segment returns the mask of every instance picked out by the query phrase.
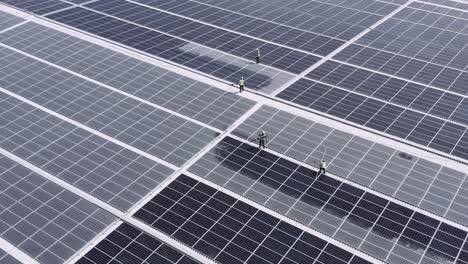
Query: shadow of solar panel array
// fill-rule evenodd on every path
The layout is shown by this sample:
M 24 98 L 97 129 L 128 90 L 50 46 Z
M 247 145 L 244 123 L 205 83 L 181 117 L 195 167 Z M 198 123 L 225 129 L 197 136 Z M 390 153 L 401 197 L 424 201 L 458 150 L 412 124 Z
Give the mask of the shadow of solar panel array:
M 110 224 L 115 217 L 73 193 L 63 188 L 9 159 L 0 154 L 0 237 L 22 250 L 33 258 L 43 263 L 58 264 L 62 263 L 77 252 Z M 15 263 L 10 257 L 0 255 L 0 263 L 10 264 Z
M 34 13 L 35 14 L 42 15 L 60 10 L 66 8 L 71 7 L 74 5 L 58 0 L 1 0 L 0 2 L 13 6 L 19 9 Z
M 236 16 L 247 24 L 257 24 L 260 26 L 253 32 L 258 32 L 266 37 L 270 34 L 277 34 L 271 31 L 277 31 L 282 32 L 283 27 L 274 27 L 277 25 L 281 25 L 331 37 L 344 40 L 349 40 L 382 18 L 382 16 L 387 15 L 397 8 L 397 6 L 384 3 L 382 1 L 354 0 L 340 1 L 339 5 L 329 1 L 244 1 L 246 0 L 238 1 L 220 0 L 216 1 L 208 0 L 199 0 L 195 1 L 185 1 L 184 5 L 176 6 L 175 9 L 180 9 L 184 6 L 191 7 L 196 3 L 199 3 L 194 10 L 203 8 L 200 3 L 204 3 L 203 7 L 207 9 L 209 8 L 212 14 L 206 19 L 211 19 L 218 16 L 229 17 Z M 153 4 L 158 1 L 146 0 L 139 0 L 136 2 L 148 3 Z M 236 21 L 222 27 L 230 28 L 241 21 Z M 405 0 L 401 0 L 398 2 L 405 2 Z M 212 21 L 216 23 L 222 23 L 217 21 Z M 232 18 L 233 22 L 237 18 Z
M 116 144 L 95 135 L 5 94 L 1 93 L 0 110 L 0 147 L 46 171 L 72 185 L 98 198 L 123 211 L 129 208 L 142 198 L 173 172 L 173 170 Z
M 338 264 L 342 263 L 363 264 L 368 262 L 340 248 L 276 218 L 211 187 L 184 175 L 180 176 L 135 214 L 137 218 L 204 254 L 218 262 L 231 264 L 240 263 L 333 263 Z
M 329 163 L 327 170 L 339 176 L 368 187 L 459 223 L 467 225 L 468 221 L 466 215 L 468 196 L 468 187 L 467 174 L 403 152 L 363 138 L 280 110 L 272 107 L 263 106 L 231 133 L 249 141 L 255 140 L 259 130 L 265 130 L 270 135 L 268 139 L 268 148 L 314 166 L 318 166 L 320 160 L 324 159 Z M 200 160 L 200 166 L 211 168 L 214 164 L 209 160 L 217 160 L 213 157 Z M 219 166 L 212 171 L 221 175 L 232 175 L 231 171 L 225 171 L 223 166 Z M 263 190 L 259 188 L 258 193 L 266 195 Z M 267 198 L 263 196 L 262 201 Z
M 0 85 L 4 88 L 36 103 L 103 133 L 171 163 L 175 165 L 180 165 L 187 161 L 197 152 L 209 143 L 218 133 L 187 120 L 118 93 L 53 67 L 2 47 L 0 51 L 4 61 L 4 67 L 0 69 Z
M 199 263 L 178 250 L 143 232 L 127 223 L 122 223 L 120 226 L 100 242 L 76 263 L 81 264 L 133 263 L 150 264 L 194 264 Z
M 150 102 L 195 119 L 212 126 L 223 130 L 230 126 L 241 116 L 253 106 L 254 102 L 239 96 L 234 93 L 229 93 L 156 66 L 138 60 L 55 30 L 33 23 L 28 23 L 0 35 L 0 41 L 5 44 L 47 61 L 103 83 Z
M 165 2 L 161 2 L 150 0 L 140 0 L 135 2 L 137 2 L 166 11 L 194 19 L 195 20 L 245 34 L 260 39 L 269 41 L 308 52 L 311 52 L 322 56 L 326 56 L 344 43 L 344 41 L 338 40 L 328 37 L 280 25 L 267 21 L 249 17 L 244 15 L 212 7 L 195 2 L 186 0 L 176 0 Z M 255 51 L 249 50 L 242 51 L 236 49 L 237 55 L 242 56 L 247 52 L 249 58 L 255 57 Z M 262 62 L 266 61 L 267 64 L 271 63 L 274 57 L 274 53 L 270 57 L 267 53 Z M 220 37 L 226 42 L 229 42 L 229 37 L 234 37 L 235 35 L 230 36 L 231 33 L 227 32 Z M 235 39 L 240 43 L 248 42 L 243 40 L 241 36 L 236 36 Z M 234 48 L 237 48 L 236 41 L 230 41 L 230 45 Z M 191 25 L 195 23 L 198 23 L 193 21 Z M 261 50 L 265 49 L 260 47 Z
M 343 242 L 353 246 L 377 258 L 390 263 L 439 263 L 455 261 L 460 254 L 460 261 L 468 261 L 468 252 L 461 251 L 463 245 L 468 246 L 465 240 L 467 233 L 427 216 L 322 174 L 318 178 L 316 172 L 231 138 L 225 138 L 215 149 L 189 170 L 194 173 L 255 201 Z M 147 206 L 146 210 L 160 217 L 164 211 L 164 206 L 173 204 L 167 200 L 177 200 L 183 195 L 173 196 L 169 192 L 165 197 L 162 191 L 162 198 Z M 170 210 L 177 214 L 177 210 L 174 206 Z M 139 216 L 144 219 L 145 211 Z M 162 224 L 152 221 L 153 225 Z M 184 204 L 190 208 L 192 204 Z
M 21 262 L 15 258 L 8 254 L 4 251 L 0 249 L 0 264 L 21 264 Z

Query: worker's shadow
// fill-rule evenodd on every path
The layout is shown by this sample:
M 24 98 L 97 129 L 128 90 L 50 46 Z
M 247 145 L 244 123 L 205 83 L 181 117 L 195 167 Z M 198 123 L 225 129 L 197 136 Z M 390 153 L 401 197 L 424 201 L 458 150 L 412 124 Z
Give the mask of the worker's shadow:
M 242 138 L 247 141 L 250 142 L 255 143 L 256 145 L 257 141 L 256 138 L 250 138 L 249 135 L 246 134 L 240 131 L 236 130 L 230 133 L 238 137 Z M 247 149 L 247 150 L 252 151 L 259 149 L 258 148 L 253 146 L 249 146 Z

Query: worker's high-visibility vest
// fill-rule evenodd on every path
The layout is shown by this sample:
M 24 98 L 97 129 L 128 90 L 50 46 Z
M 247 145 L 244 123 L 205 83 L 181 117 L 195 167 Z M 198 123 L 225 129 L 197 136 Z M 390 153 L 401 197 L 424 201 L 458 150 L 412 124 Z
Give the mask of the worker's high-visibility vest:
M 267 135 L 263 134 L 259 134 L 257 137 L 257 140 L 261 141 L 262 140 L 266 140 L 267 139 Z
M 320 167 L 320 168 L 324 168 L 325 170 L 326 167 L 326 163 L 325 162 L 321 162 Z
M 244 80 L 240 80 L 239 83 L 239 85 L 244 86 Z

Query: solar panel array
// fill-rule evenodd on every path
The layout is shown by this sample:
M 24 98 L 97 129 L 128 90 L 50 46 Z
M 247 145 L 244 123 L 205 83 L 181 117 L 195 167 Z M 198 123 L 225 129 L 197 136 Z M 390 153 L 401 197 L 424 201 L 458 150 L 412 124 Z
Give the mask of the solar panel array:
M 260 87 L 267 86 L 271 81 L 271 77 L 261 71 L 257 73 L 247 67 L 248 65 L 246 61 L 242 61 L 240 66 L 235 64 L 224 61 L 224 57 L 222 53 L 208 54 L 200 53 L 196 50 L 192 52 L 193 48 L 198 48 L 197 44 L 191 43 L 184 39 L 178 38 L 138 25 L 134 24 L 83 8 L 78 7 L 73 9 L 54 14 L 49 17 L 59 22 L 90 32 L 99 36 L 106 37 L 119 43 L 124 44 L 136 49 L 177 63 L 182 62 L 185 64 L 190 63 L 190 67 L 202 72 L 207 73 L 232 82 L 236 82 L 242 77 L 248 78 L 254 88 L 256 86 Z M 316 57 L 309 55 L 307 59 L 307 63 L 299 65 L 297 71 L 303 70 L 317 61 Z M 281 67 L 286 68 L 294 64 L 299 64 L 294 61 L 297 57 L 293 57 L 288 64 Z M 218 34 L 207 37 L 207 39 L 212 39 Z M 151 40 L 155 39 L 159 39 L 157 43 Z M 238 60 L 235 56 L 231 58 Z
M 269 148 L 300 161 L 316 166 L 318 161 L 324 158 L 330 162 L 328 170 L 340 176 L 422 208 L 466 225 L 468 223 L 464 213 L 466 209 L 465 202 L 468 197 L 466 178 L 466 174 L 421 158 L 416 157 L 358 136 L 353 135 L 291 114 L 272 107 L 264 106 L 235 130 L 233 134 L 241 138 L 251 140 L 255 138 L 258 128 L 269 131 L 275 136 L 270 137 Z M 203 163 L 203 167 L 211 168 L 211 162 L 207 164 Z M 211 161 L 216 161 L 217 159 L 210 157 L 206 158 Z M 218 174 L 225 175 L 225 171 Z
M 0 0 L 0 237 L 11 245 L 0 245 L 0 263 L 19 263 L 18 251 L 40 263 L 206 263 L 330 263 L 447 263 L 468 264 L 467 175 L 468 131 L 467 76 L 468 4 L 451 0 L 272 0 L 168 0 Z M 267 150 L 259 150 L 255 144 L 257 133 L 267 131 Z M 246 81 L 247 93 L 238 94 L 226 86 L 236 84 L 243 76 Z M 327 176 L 316 173 L 320 160 L 328 161 Z M 261 64 L 254 63 L 257 47 L 261 52 Z
M 429 251 L 438 258 L 453 262 L 460 251 L 467 232 L 459 230 L 449 236 L 460 237 L 459 241 L 453 245 L 451 238 L 441 238 L 434 246 L 429 246 L 430 239 L 433 235 L 440 237 L 436 233 L 437 227 L 442 228 L 441 232 L 447 233 L 438 222 L 411 210 L 332 178 L 321 175 L 317 177 L 317 173 L 309 169 L 231 138 L 225 138 L 221 143 L 192 167 L 190 171 L 213 182 L 274 210 L 339 240 L 356 247 L 369 254 L 392 263 L 398 263 L 405 259 L 417 262 L 421 259 L 421 252 Z M 452 252 L 440 251 L 436 249 L 440 243 L 454 248 Z M 410 244 L 411 250 L 405 249 Z
M 1 199 L 0 212 L 0 236 L 19 248 L 26 253 L 44 263 L 62 263 L 70 257 L 109 225 L 115 218 L 111 214 L 69 191 L 59 186 L 4 156 L 0 155 L 0 165 L 1 169 L 0 178 Z M 7 261 L 11 257 L 6 257 L 3 261 Z
M 253 105 L 253 101 L 220 90 L 156 66 L 135 59 L 66 34 L 34 23 L 28 23 L 7 32 L 0 37 L 3 43 L 18 50 L 23 51 L 61 67 L 65 68 L 137 97 L 192 118 L 219 129 L 225 129 L 232 124 Z
M 194 260 L 170 246 L 126 223 L 123 223 L 114 231 L 110 234 L 76 263 L 81 264 L 93 264 L 116 263 L 155 263 L 168 264 L 172 263 L 179 264 L 194 264 L 199 262 Z
M 219 263 L 310 263 L 316 261 L 316 263 L 366 263 L 365 261 L 323 240 L 280 220 L 219 191 L 182 174 L 165 189 L 135 214 L 137 218 L 211 257 Z
M 413 1 L 408 7 L 403 9 L 349 46 L 311 72 L 307 76 L 280 93 L 279 97 L 316 110 L 401 138 L 465 159 L 467 154 L 466 135 L 467 105 L 465 84 L 468 76 L 464 69 L 468 66 L 465 49 L 467 37 L 465 31 L 466 21 L 463 17 L 463 12 Z

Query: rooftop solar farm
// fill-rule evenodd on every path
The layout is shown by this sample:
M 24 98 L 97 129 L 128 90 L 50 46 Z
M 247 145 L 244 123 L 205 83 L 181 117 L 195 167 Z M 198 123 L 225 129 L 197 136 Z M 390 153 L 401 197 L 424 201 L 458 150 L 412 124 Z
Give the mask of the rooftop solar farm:
M 0 264 L 198 264 L 468 264 L 468 2 L 461 0 L 0 0 Z

